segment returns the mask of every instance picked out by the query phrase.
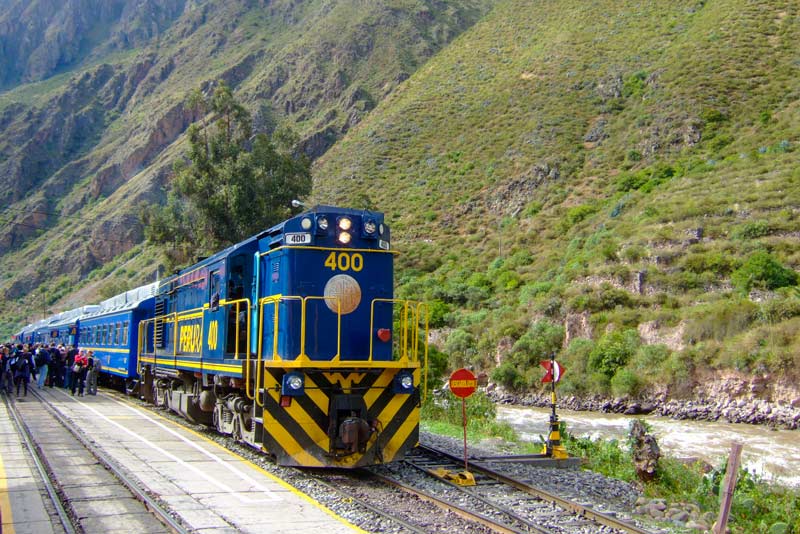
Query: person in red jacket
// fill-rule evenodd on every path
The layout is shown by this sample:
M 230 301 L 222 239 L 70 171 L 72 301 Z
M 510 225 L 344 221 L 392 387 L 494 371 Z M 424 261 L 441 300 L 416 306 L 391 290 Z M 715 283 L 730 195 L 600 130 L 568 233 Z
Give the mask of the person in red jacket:
M 87 359 L 85 351 L 81 350 L 75 357 L 70 376 L 70 385 L 71 395 L 74 395 L 77 388 L 80 396 L 84 396 L 85 379 L 87 370 Z

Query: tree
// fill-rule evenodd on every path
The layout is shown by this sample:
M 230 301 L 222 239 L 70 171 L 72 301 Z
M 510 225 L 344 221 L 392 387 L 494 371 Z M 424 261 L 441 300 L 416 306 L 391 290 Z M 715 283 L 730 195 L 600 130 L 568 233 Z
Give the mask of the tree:
M 245 239 L 291 216 L 291 199 L 305 197 L 311 190 L 310 161 L 294 151 L 298 139 L 290 130 L 278 128 L 269 136 L 263 133 L 252 135 L 252 119 L 246 108 L 234 98 L 229 87 L 220 81 L 209 96 L 195 90 L 187 99 L 187 104 L 202 119 L 189 127 L 187 134 L 189 144 L 188 159 L 174 164 L 173 191 L 168 196 L 166 205 L 146 210 L 143 215 L 147 239 L 158 244 L 173 243 L 172 260 L 184 261 L 193 255 L 208 254 Z

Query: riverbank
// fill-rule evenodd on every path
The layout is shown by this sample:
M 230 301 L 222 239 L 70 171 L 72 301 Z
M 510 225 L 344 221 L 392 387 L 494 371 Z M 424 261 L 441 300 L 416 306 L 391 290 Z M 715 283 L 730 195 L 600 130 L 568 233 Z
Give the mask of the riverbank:
M 691 394 L 681 398 L 670 397 L 668 391 L 661 391 L 646 393 L 637 398 L 609 398 L 600 396 L 580 397 L 569 395 L 558 398 L 558 407 L 578 411 L 587 411 L 633 415 L 649 415 L 662 416 L 680 420 L 697 420 L 752 424 L 792 430 L 800 429 L 800 394 L 787 386 L 771 382 L 763 377 L 743 377 L 738 375 L 712 377 L 693 388 Z M 496 403 L 520 406 L 549 407 L 551 400 L 549 391 L 520 393 L 513 393 L 496 384 L 489 384 L 486 388 L 487 395 Z

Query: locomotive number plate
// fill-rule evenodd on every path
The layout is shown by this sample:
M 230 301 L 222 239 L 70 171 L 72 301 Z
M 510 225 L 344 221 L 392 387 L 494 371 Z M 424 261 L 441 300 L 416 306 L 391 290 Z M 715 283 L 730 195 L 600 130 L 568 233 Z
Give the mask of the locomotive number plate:
M 311 233 L 286 233 L 285 236 L 285 242 L 292 245 L 305 244 L 311 244 Z

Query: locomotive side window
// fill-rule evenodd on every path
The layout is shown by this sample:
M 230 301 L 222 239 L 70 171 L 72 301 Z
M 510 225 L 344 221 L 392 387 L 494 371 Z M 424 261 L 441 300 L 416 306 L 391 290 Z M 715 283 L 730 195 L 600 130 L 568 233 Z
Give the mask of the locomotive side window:
M 219 307 L 220 296 L 221 286 L 220 277 L 220 273 L 218 270 L 210 273 L 209 294 L 209 301 L 211 310 L 216 311 Z

